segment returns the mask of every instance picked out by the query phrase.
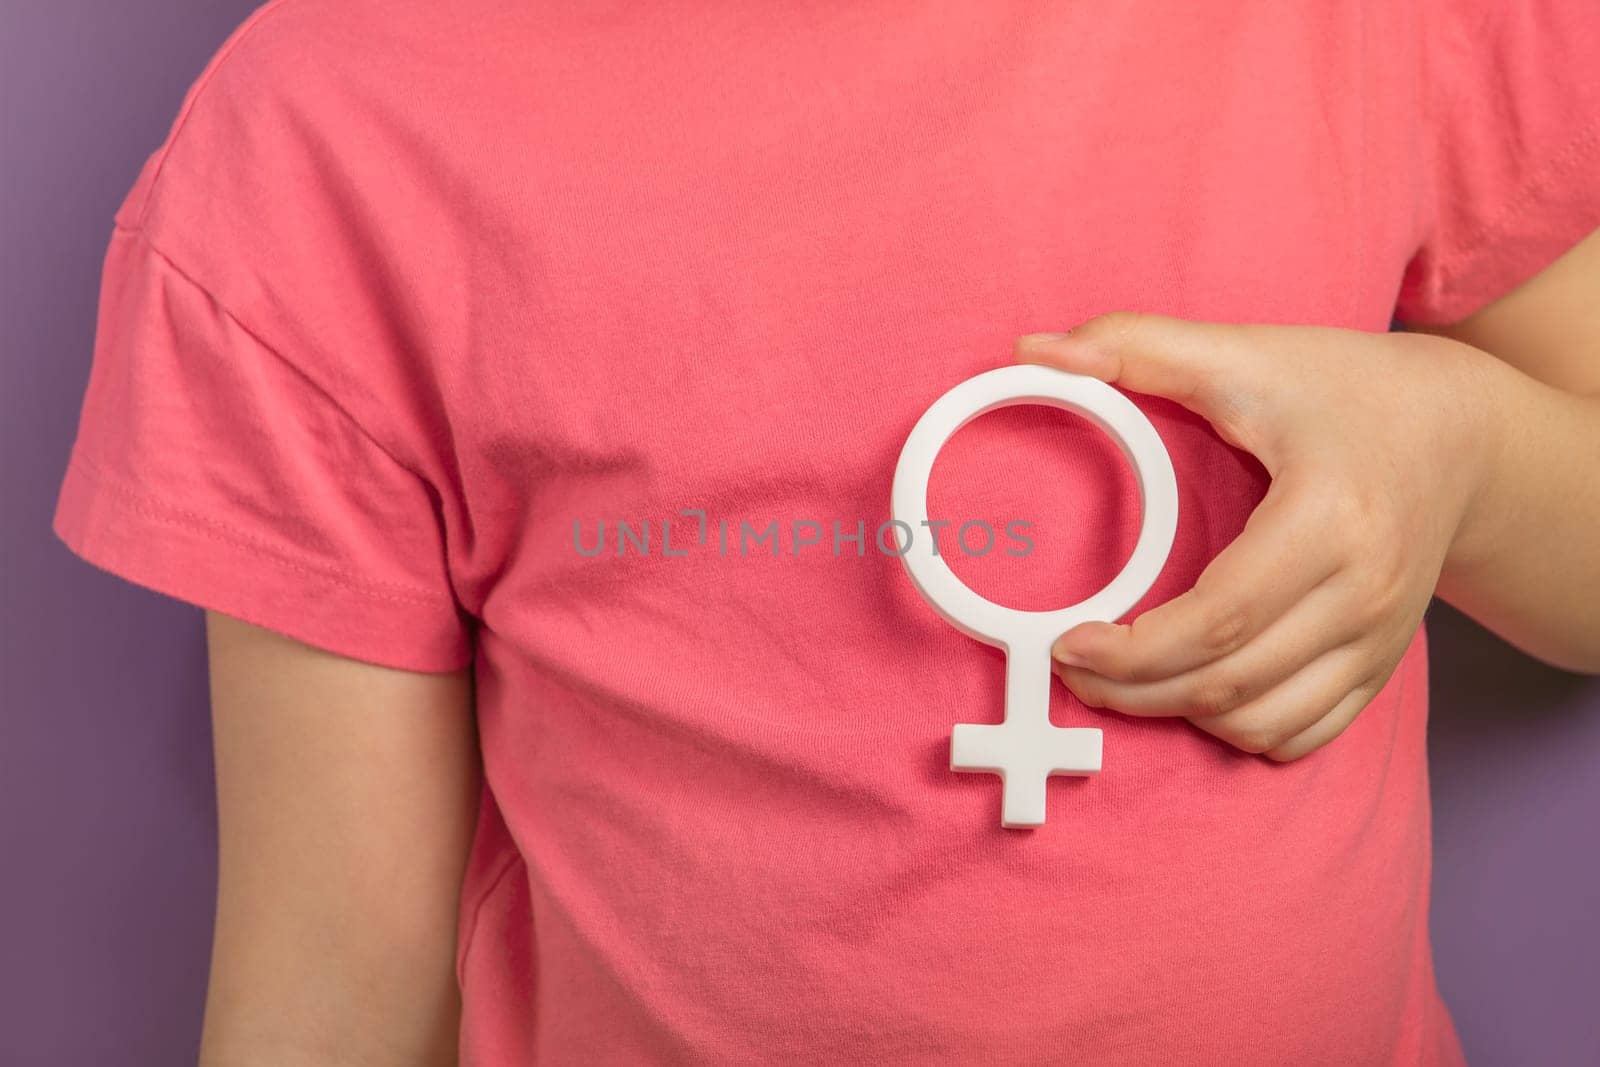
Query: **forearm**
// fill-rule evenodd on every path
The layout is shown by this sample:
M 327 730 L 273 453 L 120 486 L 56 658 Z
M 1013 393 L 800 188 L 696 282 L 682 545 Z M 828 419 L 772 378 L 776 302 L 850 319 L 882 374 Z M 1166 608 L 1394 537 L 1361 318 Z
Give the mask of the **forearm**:
M 1528 654 L 1568 670 L 1600 674 L 1600 399 L 1551 387 L 1492 357 L 1484 356 L 1474 370 L 1481 372 L 1479 416 L 1485 429 L 1481 479 L 1440 577 L 1437 594 Z

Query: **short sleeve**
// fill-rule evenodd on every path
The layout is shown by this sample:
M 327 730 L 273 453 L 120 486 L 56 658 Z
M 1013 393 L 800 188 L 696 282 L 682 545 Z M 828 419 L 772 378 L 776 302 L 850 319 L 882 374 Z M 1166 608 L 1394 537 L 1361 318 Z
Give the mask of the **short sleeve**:
M 1459 322 L 1529 279 L 1600 226 L 1600 3 L 1588 0 L 1435 0 L 1424 5 L 1420 46 L 1424 101 L 1419 150 L 1425 158 L 1422 197 L 1425 219 L 1421 244 L 1406 270 L 1395 310 L 1399 321 L 1420 325 Z
M 452 670 L 470 663 L 466 624 L 450 591 L 440 522 L 427 483 L 391 456 L 336 401 L 260 339 L 151 243 L 144 232 L 117 226 L 104 261 L 92 365 L 75 440 L 57 502 L 52 528 L 75 554 L 109 572 L 177 599 L 232 615 L 345 656 L 407 670 Z

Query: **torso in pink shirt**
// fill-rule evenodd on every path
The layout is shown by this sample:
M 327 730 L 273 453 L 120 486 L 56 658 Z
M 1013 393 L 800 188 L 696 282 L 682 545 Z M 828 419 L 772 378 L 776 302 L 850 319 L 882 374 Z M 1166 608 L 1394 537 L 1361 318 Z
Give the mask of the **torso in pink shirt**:
M 998 778 L 948 769 L 951 726 L 1000 718 L 1004 659 L 941 622 L 877 543 L 899 446 L 926 405 L 964 377 L 1009 363 L 1012 339 L 1114 309 L 1383 330 L 1393 317 L 1457 318 L 1517 281 L 1516 242 L 1496 266 L 1472 259 L 1515 195 L 1560 161 L 1563 116 L 1531 104 L 1480 134 L 1445 99 L 1476 76 L 1452 13 L 1433 45 L 1413 4 L 528 4 L 274 1 L 219 52 L 117 215 L 93 386 L 57 522 L 76 549 L 133 579 L 363 659 L 428 671 L 474 664 L 488 788 L 461 909 L 462 1053 L 467 1064 L 1455 1064 L 1462 1058 L 1432 970 L 1428 931 L 1427 659 L 1421 632 L 1389 683 L 1344 736 L 1288 765 L 1233 750 L 1184 722 L 1087 709 L 1054 683 L 1054 721 L 1105 730 L 1101 773 L 1050 779 L 1045 826 L 1002 829 Z M 936 515 L 995 524 L 996 549 L 955 563 L 979 591 L 1019 608 L 1058 607 L 1093 592 L 1127 558 L 1139 520 L 1135 483 L 1109 443 L 1065 414 L 1018 408 L 979 419 L 940 456 L 932 493 Z M 1171 451 L 1181 495 L 1176 547 L 1142 609 L 1178 594 L 1238 531 L 1267 485 L 1262 469 L 1176 405 L 1135 396 Z M 1509 49 L 1558 62 L 1565 34 L 1533 25 L 1504 30 Z M 1525 171 L 1489 158 L 1496 136 L 1532 144 Z M 1032 554 L 1005 553 L 1008 521 L 1031 522 Z M 1517 89 L 1533 102 L 1548 91 L 1529 69 Z

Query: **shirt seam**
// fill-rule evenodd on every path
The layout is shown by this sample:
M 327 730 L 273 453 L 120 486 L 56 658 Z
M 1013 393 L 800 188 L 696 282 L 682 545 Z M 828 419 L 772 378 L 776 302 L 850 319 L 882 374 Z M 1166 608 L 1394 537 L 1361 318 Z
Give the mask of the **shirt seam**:
M 301 366 L 263 338 L 259 332 L 244 321 L 207 286 L 196 278 L 153 240 L 147 228 L 113 221 L 113 230 L 124 232 L 133 239 L 142 242 L 176 274 L 210 301 L 214 307 L 255 343 L 307 384 L 317 395 L 339 412 L 348 423 L 395 465 L 426 485 L 431 486 L 431 481 L 413 465 L 400 457 L 397 450 L 383 441 L 345 406 L 330 390 L 305 371 Z
M 1418 237 L 1418 247 L 1426 244 L 1437 231 L 1441 214 L 1441 202 L 1439 176 L 1444 116 L 1452 112 L 1454 103 L 1464 90 L 1455 82 L 1442 94 L 1430 90 L 1436 74 L 1435 61 L 1427 47 L 1427 25 L 1436 15 L 1442 20 L 1444 16 L 1437 5 L 1417 9 L 1422 20 L 1423 45 L 1418 51 L 1417 73 L 1421 90 L 1421 109 L 1426 160 L 1425 204 L 1423 214 L 1426 220 Z M 1446 36 L 1438 47 L 1454 48 L 1457 42 L 1475 42 L 1483 36 L 1483 29 L 1493 15 L 1492 9 L 1487 7 L 1479 12 L 1471 30 L 1452 39 Z
M 232 55 L 261 23 L 293 0 L 269 0 L 237 26 L 219 52 L 211 59 L 187 96 L 162 149 L 141 204 L 133 225 L 143 226 L 150 211 L 159 180 L 172 153 L 196 106 L 210 84 Z
M 482 912 L 494 894 L 523 858 L 514 848 L 500 868 L 487 882 L 486 886 L 471 907 L 471 916 L 457 957 L 457 983 L 464 986 L 466 965 L 476 941 Z
M 132 487 L 101 466 L 80 449 L 74 448 L 68 466 L 99 487 L 123 498 L 119 505 L 149 519 L 188 529 L 212 540 L 268 558 L 275 564 L 290 571 L 334 580 L 371 598 L 395 602 L 455 607 L 454 598 L 416 586 L 364 578 L 336 567 L 316 566 L 290 556 L 248 534 L 209 516 L 170 504 Z

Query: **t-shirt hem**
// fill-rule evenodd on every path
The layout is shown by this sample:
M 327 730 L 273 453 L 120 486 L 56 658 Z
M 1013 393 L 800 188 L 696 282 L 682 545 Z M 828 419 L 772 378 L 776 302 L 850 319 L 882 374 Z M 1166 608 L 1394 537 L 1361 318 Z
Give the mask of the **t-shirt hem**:
M 360 582 L 314 562 L 285 558 L 260 545 L 242 543 L 108 476 L 80 452 L 74 452 L 65 472 L 52 521 L 52 530 L 74 554 L 104 571 L 161 594 L 258 625 L 332 653 L 383 666 L 426 673 L 460 670 L 474 661 L 468 627 L 454 601 L 419 590 Z

